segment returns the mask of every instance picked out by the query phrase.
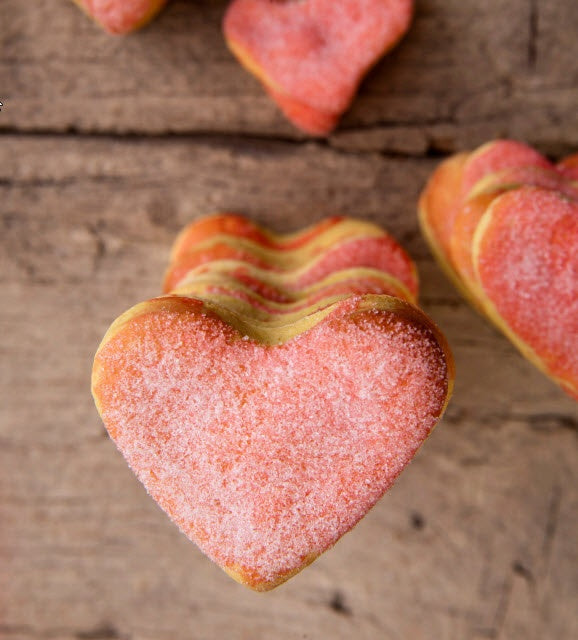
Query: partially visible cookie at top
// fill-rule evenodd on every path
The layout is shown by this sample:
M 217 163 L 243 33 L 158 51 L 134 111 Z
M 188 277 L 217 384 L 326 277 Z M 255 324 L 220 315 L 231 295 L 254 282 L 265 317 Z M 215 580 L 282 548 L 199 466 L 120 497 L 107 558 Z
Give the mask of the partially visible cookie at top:
M 81 8 L 109 33 L 120 35 L 134 31 L 144 26 L 165 6 L 167 0 L 74 0 Z
M 326 135 L 334 129 L 340 117 L 348 108 L 365 74 L 383 55 L 395 46 L 409 28 L 413 13 L 413 0 L 260 0 L 233 0 L 224 18 L 224 33 L 229 47 L 243 65 L 258 78 L 289 120 L 297 127 L 310 134 L 320 136 Z

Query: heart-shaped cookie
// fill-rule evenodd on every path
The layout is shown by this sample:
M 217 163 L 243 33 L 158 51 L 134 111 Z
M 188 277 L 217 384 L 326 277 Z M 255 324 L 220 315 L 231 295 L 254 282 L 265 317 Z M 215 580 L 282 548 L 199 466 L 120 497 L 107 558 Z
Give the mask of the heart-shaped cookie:
M 436 256 L 444 260 L 449 252 L 455 221 L 461 207 L 472 197 L 479 194 L 475 189 L 481 182 L 500 172 L 523 167 L 554 169 L 553 165 L 539 153 L 527 145 L 514 140 L 496 140 L 485 144 L 472 152 L 455 154 L 441 164 L 432 175 L 421 195 L 418 206 L 421 226 L 430 243 L 435 246 Z M 447 264 L 445 268 L 452 270 L 451 264 Z
M 364 75 L 375 62 L 394 46 L 409 28 L 413 10 L 413 0 L 274 0 L 233 0 L 225 16 L 224 31 L 228 46 L 245 67 L 257 76 L 288 118 L 298 127 L 313 135 L 326 135 L 335 127 L 340 116 L 348 107 Z
M 460 154 L 445 161 L 432 176 L 420 198 L 420 220 L 423 231 L 440 263 L 472 304 L 505 332 L 523 354 L 573 396 L 578 397 L 578 363 L 573 354 L 578 353 L 578 262 L 578 238 L 575 227 L 578 222 L 578 185 L 573 174 L 577 156 L 570 156 L 555 166 L 533 149 L 516 141 L 499 140 L 487 144 L 470 154 Z
M 488 207 L 500 194 L 527 186 L 533 186 L 563 194 L 574 199 L 578 199 L 578 184 L 574 184 L 559 171 L 553 167 L 549 168 L 534 166 L 513 167 L 489 174 L 477 182 L 467 195 L 461 206 L 457 208 L 453 223 L 453 227 L 449 243 L 449 254 L 452 265 L 459 272 L 462 279 L 469 288 L 475 287 L 476 278 L 472 261 L 472 251 L 473 237 L 481 219 Z
M 508 335 L 526 356 L 549 375 L 571 394 L 578 398 L 578 199 L 571 199 L 558 191 L 526 186 L 506 193 L 493 201 L 481 219 L 474 236 L 472 246 L 472 259 L 486 310 L 492 318 Z
M 395 277 L 364 267 L 335 272 L 307 289 L 290 291 L 291 301 L 283 304 L 260 298 L 254 289 L 239 286 L 217 268 L 186 280 L 177 292 L 138 305 L 113 322 L 96 354 L 93 372 L 93 396 L 108 431 L 147 490 L 185 534 L 235 579 L 259 591 L 273 588 L 303 568 L 350 530 L 388 489 L 442 415 L 452 388 L 453 364 L 446 342 L 432 322 L 416 307 L 399 297 L 367 294 L 375 288 L 395 286 Z M 279 273 L 268 271 L 271 286 L 283 288 Z
M 166 4 L 166 0 L 74 0 L 79 6 L 108 32 L 112 34 L 125 34 L 140 28 L 150 21 Z
M 95 361 L 93 392 L 109 433 L 151 495 L 189 538 L 234 578 L 258 590 L 270 589 L 293 575 L 326 550 L 359 521 L 391 485 L 441 416 L 449 392 L 447 355 L 438 332 L 411 306 L 395 298 L 368 296 L 335 303 L 314 316 L 304 316 L 299 327 L 290 327 L 288 340 L 273 347 L 252 327 L 244 326 L 216 305 L 185 297 L 166 297 L 153 300 L 122 315 L 104 340 Z M 287 329 L 280 327 L 273 340 Z

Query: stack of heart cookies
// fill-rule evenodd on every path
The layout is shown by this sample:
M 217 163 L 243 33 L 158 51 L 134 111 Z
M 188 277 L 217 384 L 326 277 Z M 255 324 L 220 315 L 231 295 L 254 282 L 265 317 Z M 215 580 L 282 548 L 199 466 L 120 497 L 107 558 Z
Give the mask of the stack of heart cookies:
M 420 198 L 419 209 L 422 229 L 442 267 L 470 302 L 493 321 L 512 341 L 523 354 L 571 395 L 578 398 L 578 227 L 578 154 L 568 157 L 556 165 L 530 147 L 515 141 L 499 140 L 491 142 L 472 152 L 455 155 L 441 164 L 432 176 Z
M 418 286 L 417 274 L 413 261 L 392 237 L 376 225 L 367 222 L 339 217 L 329 218 L 314 226 L 291 235 L 276 235 L 235 214 L 222 214 L 206 218 L 185 228 L 174 243 L 163 291 L 197 295 L 210 292 L 213 299 L 224 296 L 235 297 L 237 306 L 243 300 L 256 308 L 248 310 L 250 315 L 258 314 L 260 310 L 269 315 L 268 320 L 273 322 L 278 312 L 285 314 L 314 303 L 322 306 L 343 296 L 370 293 L 391 295 L 415 304 Z
M 181 530 L 235 579 L 257 590 L 271 589 L 301 570 L 355 525 L 393 483 L 444 412 L 453 384 L 453 364 L 447 344 L 435 325 L 413 304 L 417 291 L 416 270 L 410 258 L 388 234 L 374 224 L 335 217 L 292 235 L 277 235 L 233 214 L 222 214 L 197 221 L 184 230 L 175 243 L 165 281 L 166 294 L 135 306 L 114 321 L 98 349 L 93 370 L 93 395 L 109 433 L 145 487 Z

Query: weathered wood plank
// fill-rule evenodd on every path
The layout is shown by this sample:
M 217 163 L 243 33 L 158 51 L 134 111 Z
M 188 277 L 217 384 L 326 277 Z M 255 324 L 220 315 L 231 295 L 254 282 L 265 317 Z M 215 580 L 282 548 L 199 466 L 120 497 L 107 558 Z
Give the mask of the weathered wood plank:
M 150 27 L 125 39 L 108 36 L 86 19 L 69 0 L 40 0 L 34 3 L 4 0 L 0 28 L 0 92 L 5 105 L 0 116 L 0 129 L 29 131 L 142 132 L 153 134 L 196 132 L 223 132 L 299 138 L 299 134 L 287 124 L 261 89 L 259 83 L 242 70 L 226 48 L 219 28 L 226 0 L 173 1 Z M 492 137 L 507 135 L 522 138 L 557 154 L 578 147 L 578 42 L 578 5 L 572 0 L 553 3 L 542 0 L 493 0 L 484 4 L 454 0 L 420 0 L 414 24 L 403 44 L 376 66 L 330 143 L 344 148 L 382 150 L 420 155 L 427 149 L 446 151 L 474 146 Z
M 235 145 L 209 138 L 146 141 L 88 138 L 3 136 L 0 148 L 0 297 L 4 301 L 0 318 L 0 410 L 0 637 L 10 640 L 102 638 L 129 638 L 133 640 L 358 638 L 480 640 L 491 638 L 537 640 L 548 637 L 569 640 L 578 634 L 575 608 L 578 589 L 575 548 L 577 487 L 576 406 L 462 302 L 431 260 L 417 230 L 414 210 L 417 192 L 436 161 L 338 152 L 324 146 L 235 140 Z M 458 367 L 457 389 L 447 416 L 393 490 L 355 530 L 305 572 L 271 594 L 256 595 L 233 583 L 188 542 L 146 495 L 104 433 L 88 392 L 91 358 L 108 323 L 127 306 L 156 294 L 173 234 L 190 218 L 218 209 L 236 209 L 285 231 L 339 211 L 384 223 L 419 259 L 424 306 L 443 328 L 455 351 Z
M 305 142 L 281 117 L 255 80 L 245 73 L 227 51 L 219 29 L 226 0 L 175 0 L 147 30 L 121 40 L 103 34 L 67 0 L 24 2 L 2 0 L 0 20 L 0 224 L 0 592 L 0 637 L 8 640 L 118 638 L 134 640 L 360 638 L 478 640 L 571 640 L 578 636 L 577 480 L 576 405 L 518 355 L 511 345 L 465 305 L 434 264 L 416 228 L 415 205 L 418 192 L 436 162 L 435 153 L 470 147 L 498 135 L 516 136 L 555 156 L 578 149 L 578 5 L 572 0 L 492 0 L 486 3 L 418 0 L 415 24 L 402 45 L 370 74 L 339 130 L 324 143 Z M 170 243 L 178 229 L 192 218 L 220 209 L 236 209 L 280 230 L 289 230 L 337 212 L 372 219 L 386 226 L 419 261 L 423 305 L 447 334 L 456 357 L 459 378 L 447 416 L 395 487 L 354 531 L 301 575 L 271 594 L 256 595 L 233 583 L 182 537 L 144 492 L 104 433 L 88 392 L 91 358 L 108 323 L 130 304 L 157 294 Z

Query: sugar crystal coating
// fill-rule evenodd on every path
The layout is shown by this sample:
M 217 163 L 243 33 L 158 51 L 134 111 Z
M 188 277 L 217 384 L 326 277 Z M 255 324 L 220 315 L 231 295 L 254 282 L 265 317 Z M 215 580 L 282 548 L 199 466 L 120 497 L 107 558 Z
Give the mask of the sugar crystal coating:
M 486 176 L 496 172 L 511 168 L 528 167 L 539 167 L 547 169 L 553 168 L 552 164 L 541 154 L 527 145 L 513 140 L 496 140 L 484 145 L 472 153 L 464 168 L 462 179 L 462 196 L 466 196 L 473 187 Z
M 556 192 L 527 187 L 502 195 L 487 212 L 491 218 L 484 228 L 480 241 L 477 265 L 480 283 L 500 314 L 521 339 L 541 355 L 553 376 L 574 380 L 574 387 L 578 390 L 578 201 L 573 201 Z M 535 308 L 538 303 L 547 312 L 537 313 Z
M 348 305 L 344 304 L 329 319 L 281 347 L 264 347 L 251 340 L 238 340 L 235 330 L 209 315 L 149 313 L 137 319 L 105 345 L 97 360 L 107 373 L 97 386 L 105 421 L 115 441 L 147 489 L 186 534 L 220 565 L 242 567 L 263 582 L 299 567 L 308 556 L 320 554 L 351 528 L 388 488 L 439 418 L 447 391 L 447 367 L 440 348 L 429 330 L 387 313 L 364 313 L 354 323 L 347 320 Z
M 364 74 L 385 52 L 395 45 L 409 27 L 413 9 L 413 0 L 310 0 L 306 2 L 257 0 L 232 0 L 224 20 L 225 36 L 230 47 L 244 65 L 259 78 L 290 120 L 310 133 L 324 135 L 333 129 L 339 116 L 348 106 Z
M 478 182 L 476 188 L 480 194 L 472 198 L 472 193 L 458 209 L 454 219 L 450 242 L 449 253 L 452 262 L 464 280 L 471 281 L 475 278 L 471 258 L 471 247 L 474 234 L 483 215 L 494 199 L 506 191 L 527 186 L 535 186 L 563 193 L 569 197 L 578 198 L 578 186 L 574 185 L 558 171 L 540 166 L 525 166 L 513 167 L 490 174 Z

